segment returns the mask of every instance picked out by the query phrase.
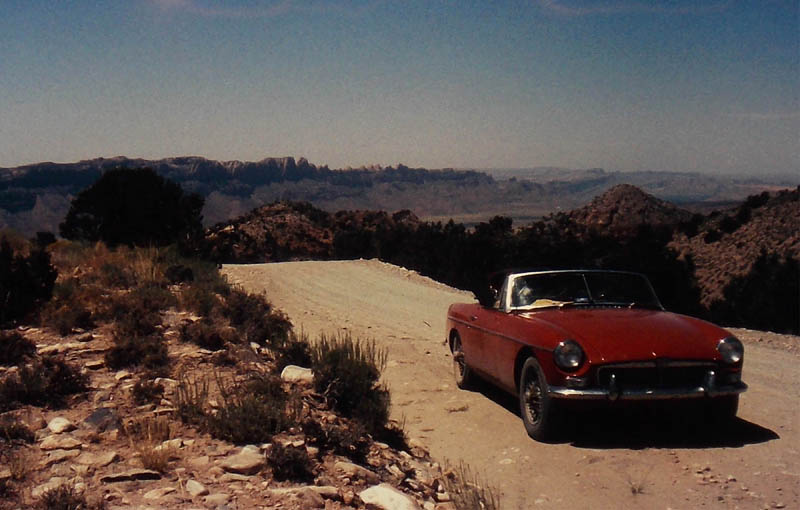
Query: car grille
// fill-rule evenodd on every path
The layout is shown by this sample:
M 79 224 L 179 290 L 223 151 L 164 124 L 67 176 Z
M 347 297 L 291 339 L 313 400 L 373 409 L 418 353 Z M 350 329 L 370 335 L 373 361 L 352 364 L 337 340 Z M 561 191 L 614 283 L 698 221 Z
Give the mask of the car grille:
M 708 372 L 716 368 L 715 364 L 704 362 L 660 360 L 651 362 L 639 362 L 601 366 L 597 370 L 597 383 L 600 387 L 609 388 L 612 374 L 614 375 L 616 386 L 621 389 L 660 389 L 694 387 L 702 386 Z

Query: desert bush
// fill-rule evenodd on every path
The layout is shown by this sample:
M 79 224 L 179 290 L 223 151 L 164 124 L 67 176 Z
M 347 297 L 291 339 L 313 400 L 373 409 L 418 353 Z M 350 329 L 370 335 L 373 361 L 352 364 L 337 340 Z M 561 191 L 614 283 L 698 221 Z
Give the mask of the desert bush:
M 723 290 L 724 299 L 713 303 L 711 307 L 711 313 L 713 321 L 729 325 L 787 333 L 800 334 L 800 317 L 797 313 L 800 309 L 800 263 L 791 256 L 782 258 L 775 254 L 761 253 L 748 274 L 733 278 Z
M 32 357 L 36 352 L 36 347 L 34 343 L 15 331 L 0 331 L 0 365 L 8 366 L 20 364 L 25 358 Z
M 113 346 L 105 354 L 106 365 L 111 368 L 116 369 L 133 366 L 141 366 L 159 374 L 165 373 L 169 363 L 168 350 L 162 334 L 157 333 L 141 336 L 130 336 L 116 331 L 113 335 Z
M 133 290 L 127 295 L 125 300 L 130 307 L 149 312 L 159 312 L 178 305 L 176 297 L 167 289 L 155 283 L 149 283 L 138 287 Z
M 165 278 L 172 284 L 177 284 L 194 281 L 194 273 L 192 269 L 182 264 L 176 264 L 168 267 L 165 271 Z
M 311 348 L 307 336 L 303 332 L 299 335 L 292 331 L 289 335 L 287 342 L 278 349 L 278 356 L 276 360 L 275 367 L 276 372 L 279 373 L 288 365 L 295 365 L 303 367 L 307 367 L 311 366 Z
M 291 322 L 282 312 L 275 310 L 263 295 L 250 294 L 238 288 L 233 288 L 226 297 L 222 314 L 230 321 L 231 325 L 243 331 L 246 341 L 270 346 L 279 347 L 287 342 L 291 328 Z
M 302 422 L 302 429 L 308 442 L 324 451 L 331 451 L 336 454 L 344 456 L 357 463 L 364 463 L 369 452 L 370 441 L 366 434 L 364 426 L 359 423 L 345 420 L 341 423 L 329 423 L 311 419 L 307 419 Z
M 190 380 L 184 374 L 179 379 L 173 399 L 176 410 L 176 414 L 182 422 L 197 425 L 202 425 L 205 420 L 205 410 L 208 399 L 209 390 L 208 381 L 204 378 L 198 378 Z
M 102 241 L 113 247 L 118 245 L 139 246 L 163 246 L 178 242 L 187 242 L 202 235 L 201 212 L 204 200 L 197 194 L 186 195 L 177 184 L 156 174 L 152 169 L 129 169 L 119 168 L 107 171 L 90 187 L 80 192 L 72 202 L 64 221 L 60 226 L 60 232 L 63 238 L 91 241 Z
M 269 463 L 272 469 L 273 476 L 276 480 L 281 481 L 289 480 L 299 482 L 307 482 L 313 480 L 312 463 L 304 446 L 296 447 L 289 445 L 285 446 L 276 441 L 272 446 L 267 457 Z
M 92 312 L 87 309 L 81 302 L 75 302 L 63 305 L 55 301 L 50 303 L 43 309 L 41 320 L 42 324 L 54 328 L 62 337 L 68 335 L 78 328 L 86 330 L 93 329 L 95 325 Z
M 20 405 L 49 406 L 55 408 L 63 407 L 67 396 L 85 392 L 88 388 L 88 377 L 59 357 L 47 356 L 28 364 L 21 366 L 17 372 L 7 375 L 0 383 L 0 411 L 14 408 Z
M 126 289 L 132 287 L 137 283 L 134 275 L 130 272 L 126 266 L 123 266 L 116 263 L 107 262 L 100 265 L 99 276 L 100 282 L 111 288 L 121 288 Z
M 214 311 L 221 306 L 219 295 L 210 286 L 201 284 L 193 284 L 181 292 L 180 299 L 180 305 L 182 309 L 189 310 L 202 317 L 211 317 Z
M 233 331 L 224 328 L 214 323 L 207 319 L 203 319 L 199 321 L 183 323 L 180 327 L 180 335 L 181 341 L 193 343 L 203 348 L 215 351 L 223 349 L 227 343 L 234 343 L 236 339 Z
M 160 401 L 164 393 L 164 386 L 161 384 L 145 378 L 141 378 L 135 383 L 131 390 L 132 397 L 135 403 L 139 405 L 143 405 L 149 403 L 155 403 Z
M 390 422 L 381 430 L 374 432 L 374 438 L 379 441 L 386 443 L 391 447 L 397 450 L 405 451 L 409 449 L 408 440 L 405 428 L 405 418 L 400 422 Z
M 167 470 L 170 458 L 175 454 L 174 449 L 162 445 L 163 442 L 170 439 L 172 435 L 169 420 L 165 417 L 148 417 L 130 421 L 123 426 L 122 432 L 128 439 L 130 446 L 138 455 L 140 461 L 145 469 L 149 469 L 163 473 Z
M 42 510 L 102 510 L 106 508 L 103 501 L 99 500 L 95 503 L 91 503 L 87 502 L 85 495 L 77 490 L 71 485 L 67 484 L 59 486 L 44 493 L 39 499 L 38 504 L 35 508 Z
M 379 382 L 381 372 L 385 367 L 387 352 L 377 347 L 374 341 L 364 341 L 354 338 L 348 333 L 329 336 L 322 334 L 312 348 L 312 369 L 314 373 L 314 383 L 316 390 L 324 394 L 333 407 L 345 416 L 358 420 L 371 432 L 384 428 L 388 420 L 389 408 L 389 393 Z
M 28 443 L 34 442 L 34 433 L 25 424 L 15 419 L 8 417 L 2 417 L 0 420 L 0 440 L 10 441 L 22 441 Z
M 495 488 L 486 486 L 477 475 L 472 472 L 468 465 L 461 463 L 454 467 L 446 467 L 446 473 L 443 480 L 446 491 L 457 509 L 462 510 L 499 510 L 499 494 Z
M 286 412 L 286 396 L 274 378 L 264 375 L 251 375 L 244 384 L 227 384 L 217 377 L 217 381 L 223 403 L 216 414 L 205 416 L 205 427 L 212 436 L 238 444 L 249 444 L 271 441 L 272 435 L 287 429 L 289 422 Z
M 30 249 L 27 255 L 16 254 L 7 240 L 4 236 L 0 242 L 0 327 L 18 322 L 28 316 L 51 297 L 53 288 L 57 273 L 51 263 L 49 254 L 42 249 Z
M 0 465 L 7 467 L 11 475 L 11 479 L 18 482 L 26 479 L 28 475 L 35 465 L 32 455 L 28 449 L 24 448 L 14 448 L 6 450 L 7 449 L 0 450 Z

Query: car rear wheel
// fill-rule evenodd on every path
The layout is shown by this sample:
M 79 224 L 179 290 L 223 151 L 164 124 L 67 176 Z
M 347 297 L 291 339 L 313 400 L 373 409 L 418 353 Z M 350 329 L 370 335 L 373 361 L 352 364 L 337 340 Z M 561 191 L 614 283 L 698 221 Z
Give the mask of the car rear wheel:
M 464 389 L 468 388 L 473 382 L 474 376 L 471 369 L 466 363 L 462 344 L 459 334 L 455 333 L 451 343 L 451 350 L 453 358 L 453 370 L 456 383 L 459 388 Z
M 554 439 L 558 414 L 555 404 L 549 394 L 547 382 L 537 360 L 532 357 L 526 360 L 521 371 L 519 385 L 519 393 L 520 411 L 525 428 L 529 436 L 538 441 L 546 442 Z

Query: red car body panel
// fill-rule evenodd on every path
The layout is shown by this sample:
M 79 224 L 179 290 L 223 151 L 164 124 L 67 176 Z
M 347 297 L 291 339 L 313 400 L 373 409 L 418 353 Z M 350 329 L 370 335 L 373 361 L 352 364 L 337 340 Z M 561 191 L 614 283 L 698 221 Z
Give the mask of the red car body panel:
M 509 313 L 477 304 L 463 304 L 450 305 L 447 319 L 448 337 L 457 331 L 461 338 L 466 363 L 484 377 L 514 394 L 518 389 L 515 371 L 522 351 L 532 352 L 539 360 L 550 385 L 562 386 L 567 376 L 583 377 L 598 365 L 662 359 L 720 361 L 721 357 L 717 349 L 718 342 L 731 334 L 721 328 L 701 320 L 660 310 L 619 307 L 568 307 Z M 552 352 L 559 343 L 568 339 L 576 340 L 584 349 L 587 359 L 578 371 L 569 373 L 561 371 L 552 362 Z M 741 370 L 740 366 L 730 368 L 735 371 Z

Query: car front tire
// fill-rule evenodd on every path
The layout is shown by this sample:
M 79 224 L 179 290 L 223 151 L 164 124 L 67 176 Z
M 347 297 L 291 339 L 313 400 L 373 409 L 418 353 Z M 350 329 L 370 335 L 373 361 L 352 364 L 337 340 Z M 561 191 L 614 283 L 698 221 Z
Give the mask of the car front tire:
M 555 403 L 549 393 L 548 385 L 538 361 L 531 356 L 525 362 L 521 371 L 519 383 L 519 398 L 520 412 L 526 431 L 531 438 L 541 442 L 547 442 L 555 439 L 558 415 Z
M 453 358 L 453 371 L 456 384 L 460 389 L 466 389 L 470 387 L 474 381 L 474 376 L 471 368 L 467 365 L 464 354 L 462 342 L 458 333 L 454 333 L 451 345 L 451 351 Z

